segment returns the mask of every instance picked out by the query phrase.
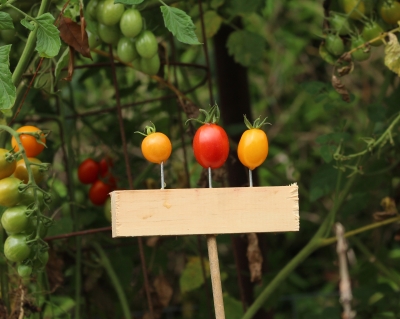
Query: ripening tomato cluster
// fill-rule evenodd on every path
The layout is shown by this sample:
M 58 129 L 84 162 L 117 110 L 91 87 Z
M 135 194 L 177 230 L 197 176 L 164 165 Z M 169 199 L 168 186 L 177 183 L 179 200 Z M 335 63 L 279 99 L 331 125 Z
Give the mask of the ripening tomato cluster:
M 115 177 L 112 175 L 110 169 L 113 165 L 112 161 L 108 158 L 103 158 L 99 163 L 91 158 L 88 158 L 79 165 L 78 170 L 78 177 L 80 182 L 84 184 L 90 184 L 89 197 L 90 201 L 95 205 L 100 206 L 105 204 L 110 192 L 111 192 L 117 188 Z
M 197 119 L 193 119 L 202 124 L 195 134 L 193 141 L 193 150 L 196 161 L 204 168 L 209 168 L 213 169 L 220 168 L 227 160 L 229 153 L 229 139 L 227 134 L 223 128 L 217 124 L 219 119 L 219 110 L 217 104 L 208 111 L 201 110 L 206 117 L 204 121 Z M 253 170 L 264 162 L 268 154 L 268 141 L 266 133 L 260 129 L 266 122 L 265 118 L 262 122 L 259 117 L 252 125 L 244 115 L 244 121 L 248 129 L 243 133 L 239 142 L 237 151 L 238 157 L 242 164 L 250 170 Z M 138 132 L 145 136 L 144 140 L 142 141 L 141 148 L 144 157 L 149 161 L 158 164 L 165 162 L 171 154 L 172 150 L 172 146 L 170 140 L 165 134 L 157 132 L 153 123 L 152 126 L 146 126 L 145 130 L 145 134 Z
M 28 172 L 25 163 L 23 159 L 16 161 L 15 158 L 8 156 L 19 151 L 19 147 L 13 136 L 11 143 L 13 149 L 10 153 L 7 149 L 0 149 L 0 206 L 6 207 L 1 218 L 1 223 L 8 236 L 4 244 L 4 255 L 11 262 L 15 262 L 19 263 L 18 272 L 22 277 L 29 276 L 33 270 L 40 269 L 44 267 L 48 260 L 48 253 L 46 248 L 40 249 L 32 249 L 28 241 L 38 237 L 43 238 L 46 234 L 47 230 L 47 226 L 41 217 L 35 210 L 35 196 L 33 188 L 28 188 L 21 192 L 20 186 L 29 182 Z M 38 183 L 43 179 L 44 173 L 41 167 L 33 164 L 41 164 L 41 161 L 35 158 L 43 151 L 46 140 L 44 133 L 40 133 L 40 144 L 34 136 L 22 134 L 19 137 L 30 162 L 35 182 Z M 25 126 L 18 129 L 17 132 L 36 132 L 41 130 L 33 126 Z M 43 203 L 43 192 L 36 191 L 40 203 Z
M 328 19 L 329 28 L 324 40 L 320 46 L 320 56 L 327 62 L 333 64 L 345 52 L 356 48 L 378 37 L 384 32 L 394 28 L 400 19 L 400 2 L 393 0 L 381 0 L 377 1 L 361 0 L 338 0 L 336 11 L 330 11 Z M 352 59 L 356 61 L 365 61 L 371 56 L 370 47 L 368 46 L 352 52 Z M 384 43 L 381 39 L 376 41 L 370 42 L 370 46 L 380 46 Z
M 160 67 L 160 59 L 158 55 L 158 44 L 155 35 L 151 31 L 143 29 L 143 20 L 141 14 L 137 9 L 131 8 L 127 8 L 124 4 L 118 3 L 114 3 L 114 0 L 90 0 L 86 8 L 86 15 L 97 22 L 97 35 L 88 31 L 89 47 L 92 49 L 97 47 L 101 42 L 116 46 L 118 58 L 125 63 L 132 63 L 135 68 L 149 75 L 156 75 Z

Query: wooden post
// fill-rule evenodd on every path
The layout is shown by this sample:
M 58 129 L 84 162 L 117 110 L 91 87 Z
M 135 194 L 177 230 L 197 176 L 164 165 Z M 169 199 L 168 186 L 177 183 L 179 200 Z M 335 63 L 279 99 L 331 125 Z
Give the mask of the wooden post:
M 112 232 L 112 237 L 137 236 L 182 235 L 206 234 L 208 249 L 216 319 L 225 319 L 216 238 L 216 234 L 299 231 L 299 218 L 298 187 L 296 183 L 289 186 L 269 187 L 206 188 L 196 189 L 125 190 L 111 192 Z

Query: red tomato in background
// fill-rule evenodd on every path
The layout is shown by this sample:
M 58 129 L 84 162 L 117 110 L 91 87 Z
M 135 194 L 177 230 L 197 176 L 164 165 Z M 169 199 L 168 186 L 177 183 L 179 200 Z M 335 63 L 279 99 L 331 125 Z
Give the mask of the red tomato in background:
M 109 185 L 100 180 L 96 180 L 92 185 L 89 191 L 89 197 L 91 202 L 95 205 L 96 205 L 100 206 L 104 204 L 109 196 L 109 194 L 112 190 L 112 187 Z
M 105 177 L 109 172 L 109 168 L 112 167 L 113 167 L 113 163 L 111 159 L 109 158 L 103 158 L 99 163 L 100 171 L 100 175 L 101 177 Z
M 78 172 L 78 177 L 80 181 L 84 184 L 90 184 L 94 182 L 98 179 L 98 177 L 100 170 L 100 166 L 97 162 L 90 158 L 89 158 L 85 160 L 79 165 Z
M 193 145 L 194 154 L 197 161 L 202 167 L 215 169 L 221 167 L 225 162 L 228 157 L 229 153 L 229 142 L 228 137 L 224 129 L 216 124 L 212 124 L 206 123 L 199 128 L 194 136 Z

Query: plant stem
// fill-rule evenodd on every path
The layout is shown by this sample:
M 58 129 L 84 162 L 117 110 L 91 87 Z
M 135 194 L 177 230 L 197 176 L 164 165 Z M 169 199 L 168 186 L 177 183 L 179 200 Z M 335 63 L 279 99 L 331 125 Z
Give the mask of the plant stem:
M 357 247 L 377 269 L 381 272 L 391 280 L 394 281 L 400 288 L 400 276 L 395 273 L 390 271 L 383 263 L 378 260 L 374 254 L 370 252 L 366 246 L 356 237 L 353 237 L 352 240 Z
M 12 75 L 12 81 L 15 86 L 18 86 L 21 80 L 24 73 L 28 67 L 29 63 L 31 59 L 35 48 L 36 42 L 36 37 L 38 29 L 38 25 L 36 25 L 34 30 L 30 32 L 25 47 L 23 51 L 16 67 Z M 51 0 L 42 0 L 37 16 L 39 16 L 46 12 L 50 6 Z
M 322 238 L 326 237 L 331 227 L 337 212 L 340 208 L 349 193 L 357 175 L 353 175 L 347 182 L 340 195 L 336 192 L 336 198 L 335 203 L 315 234 L 310 240 L 294 258 L 283 267 L 280 271 L 264 289 L 262 292 L 248 309 L 242 318 L 243 319 L 251 319 L 255 314 L 263 305 L 268 298 L 290 274 L 293 270 L 307 258 L 311 254 L 316 250 L 321 247 L 320 243 Z
M 109 276 L 112 284 L 114 287 L 118 296 L 122 309 L 124 316 L 126 319 L 130 319 L 132 318 L 126 296 L 119 280 L 113 268 L 109 259 L 104 251 L 98 243 L 94 242 L 93 241 L 92 245 L 100 257 L 102 265 L 103 265 Z
M 400 221 L 400 216 L 396 216 L 396 217 L 384 220 L 384 221 L 373 223 L 356 229 L 351 231 L 346 232 L 344 235 L 345 238 L 351 237 L 358 234 L 377 228 L 393 223 L 398 222 Z M 323 247 L 329 245 L 330 245 L 336 242 L 336 237 L 331 237 L 320 241 L 320 246 Z

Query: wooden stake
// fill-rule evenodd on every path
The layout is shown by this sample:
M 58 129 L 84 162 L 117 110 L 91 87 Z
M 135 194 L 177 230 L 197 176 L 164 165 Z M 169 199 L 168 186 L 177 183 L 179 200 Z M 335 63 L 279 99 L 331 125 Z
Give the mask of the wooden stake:
M 212 283 L 213 296 L 215 312 L 215 319 L 225 319 L 224 305 L 223 301 L 222 288 L 220 274 L 219 262 L 218 255 L 216 239 L 216 235 L 207 235 L 207 243 L 209 258 L 211 279 Z
M 221 279 L 220 276 L 220 272 L 218 254 L 216 238 L 216 235 L 207 235 L 207 243 L 209 258 L 211 279 L 212 283 L 213 296 L 215 312 L 216 319 L 225 319 L 224 305 L 223 300 Z M 212 188 L 212 172 L 210 167 L 208 170 L 209 188 Z

